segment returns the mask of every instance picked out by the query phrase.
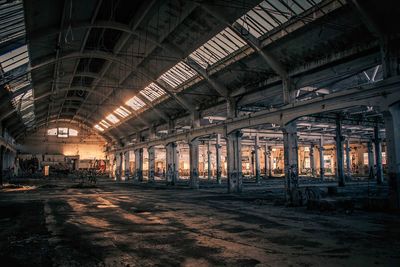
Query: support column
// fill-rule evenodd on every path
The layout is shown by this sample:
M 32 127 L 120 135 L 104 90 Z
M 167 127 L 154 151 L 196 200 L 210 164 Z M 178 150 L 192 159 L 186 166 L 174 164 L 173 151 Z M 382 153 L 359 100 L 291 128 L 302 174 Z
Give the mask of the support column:
M 124 153 L 125 165 L 125 179 L 128 180 L 130 176 L 130 163 L 129 165 L 130 160 L 129 155 L 129 151 L 125 151 Z
M 167 182 L 169 182 L 173 185 L 175 185 L 178 180 L 179 176 L 179 170 L 178 151 L 176 142 L 172 142 L 166 145 L 166 156 L 167 170 L 166 174 L 167 178 Z
M 376 172 L 377 184 L 382 184 L 383 182 L 383 174 L 382 159 L 381 140 L 379 130 L 379 128 L 377 124 L 374 128 L 374 140 L 375 156 L 376 168 Z
M 208 180 L 210 183 L 211 179 L 211 156 L 210 143 L 210 139 L 207 144 L 207 160 L 208 174 L 207 172 L 208 176 Z
M 4 153 L 5 149 L 3 145 L 2 147 L 0 144 L 0 186 L 4 185 L 3 184 L 3 170 L 4 166 L 3 162 L 4 158 Z
M 260 170 L 259 153 L 259 138 L 258 134 L 256 134 L 255 139 L 254 153 L 255 165 L 255 169 L 256 183 L 260 183 Z
M 314 151 L 314 143 L 311 143 L 310 148 L 310 153 L 309 151 L 310 159 L 310 163 L 311 177 L 315 177 L 315 168 Z
M 217 134 L 216 139 L 216 146 L 215 144 L 216 152 L 216 179 L 218 184 L 221 184 L 222 166 L 221 168 L 221 143 L 220 145 L 221 135 L 219 134 Z
M 320 138 L 319 149 L 320 166 L 320 178 L 322 182 L 324 179 L 324 172 L 325 174 L 324 165 L 324 137 L 322 134 Z
M 388 174 L 389 194 L 389 198 L 390 206 L 395 209 L 400 209 L 400 102 L 398 102 L 390 107 L 389 106 L 389 111 L 384 112 L 384 115 L 386 134 L 387 160 L 388 164 Z
M 242 190 L 242 165 L 241 144 L 241 140 L 242 134 L 239 130 L 231 133 L 227 135 L 227 153 L 228 159 L 227 163 L 228 171 L 228 193 L 240 193 Z
M 190 180 L 189 184 L 192 189 L 198 189 L 199 187 L 199 173 L 198 169 L 199 159 L 199 143 L 198 139 L 196 139 L 189 142 L 189 150 L 190 170 Z
M 268 157 L 269 167 L 268 174 L 269 172 L 269 177 L 272 178 L 272 171 L 273 167 L 272 156 L 272 146 L 268 146 Z
M 374 170 L 374 160 L 373 145 L 372 141 L 369 141 L 367 145 L 368 149 L 368 163 L 369 177 L 371 178 L 375 177 Z
M 116 178 L 117 180 L 121 180 L 122 178 L 122 166 L 123 154 L 122 152 L 118 154 L 117 161 L 117 173 Z
M 135 176 L 138 181 L 141 182 L 143 181 L 143 149 L 141 148 L 135 150 Z
M 266 143 L 265 145 L 264 160 L 265 177 L 265 178 L 269 178 L 270 177 L 269 172 L 269 157 L 270 157 L 268 148 L 268 144 Z
M 149 177 L 148 181 L 150 182 L 154 182 L 155 180 L 155 149 L 154 147 L 150 147 L 147 149 L 148 153 L 148 166 L 149 172 L 148 177 Z
M 283 129 L 284 155 L 284 160 L 285 168 L 284 166 L 285 176 L 285 182 L 286 200 L 291 201 L 292 190 L 298 188 L 298 143 L 296 122 L 287 123 Z
M 345 186 L 344 168 L 343 163 L 343 139 L 344 139 L 342 135 L 342 123 L 340 118 L 337 118 L 336 123 L 336 138 L 335 136 L 336 144 L 336 161 L 337 169 L 338 185 L 342 187 Z
M 346 173 L 347 179 L 350 179 L 351 177 L 351 166 L 350 151 L 350 147 L 349 140 L 347 137 L 345 144 L 346 142 Z

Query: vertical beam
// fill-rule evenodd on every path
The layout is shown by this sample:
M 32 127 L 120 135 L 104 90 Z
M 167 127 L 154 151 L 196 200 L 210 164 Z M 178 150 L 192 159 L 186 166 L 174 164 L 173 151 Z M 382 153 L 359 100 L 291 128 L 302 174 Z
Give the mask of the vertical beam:
M 337 169 L 338 185 L 342 187 L 343 186 L 345 186 L 344 168 L 343 163 L 343 145 L 342 126 L 342 122 L 339 116 L 336 120 L 336 138 L 335 136 L 336 144 L 336 161 Z
M 242 190 L 242 165 L 241 144 L 241 140 L 242 134 L 239 130 L 231 133 L 226 136 L 228 163 L 227 161 L 228 173 L 228 193 L 240 193 Z
M 389 194 L 389 199 L 391 207 L 396 209 L 400 209 L 400 102 L 398 102 L 390 107 L 389 106 L 389 110 L 384 112 L 384 116 L 386 132 L 387 160 L 388 162 L 388 172 Z
M 322 182 L 324 179 L 324 175 L 325 171 L 324 166 L 324 137 L 322 134 L 319 141 L 319 150 L 320 168 L 320 178 Z
M 375 152 L 376 172 L 377 184 L 382 184 L 383 182 L 383 174 L 382 159 L 381 140 L 379 130 L 379 128 L 377 124 L 374 128 L 374 142 Z
M 155 180 L 155 147 L 150 147 L 147 149 L 148 153 L 148 172 L 149 170 L 148 178 L 148 182 L 154 182 Z
M 3 184 L 3 165 L 4 155 L 5 147 L 0 145 L 0 186 L 4 185 Z
M 265 177 L 265 178 L 269 178 L 270 177 L 269 174 L 269 167 L 270 169 L 269 162 L 269 154 L 268 145 L 269 144 L 265 143 L 264 160 Z
M 219 134 L 217 134 L 216 139 L 216 146 L 215 144 L 216 151 L 216 179 L 218 184 L 221 184 L 222 166 L 221 168 L 221 143 L 220 145 L 221 139 L 221 135 Z
M 130 175 L 130 166 L 129 149 L 127 152 L 126 150 L 124 154 L 125 160 L 125 178 L 126 180 L 129 179 Z
M 284 160 L 285 168 L 284 166 L 285 174 L 285 189 L 286 193 L 285 195 L 287 201 L 291 201 L 292 190 L 298 188 L 298 146 L 297 129 L 296 122 L 294 121 L 285 125 L 283 129 L 284 154 Z
M 374 171 L 374 160 L 373 145 L 372 141 L 369 141 L 367 145 L 368 149 L 368 161 L 369 177 L 372 178 L 375 176 Z
M 207 145 L 207 164 L 208 170 L 207 169 L 208 179 L 209 183 L 211 180 L 211 159 L 210 140 L 208 140 Z
M 310 163 L 311 177 L 315 177 L 315 166 L 314 151 L 314 147 L 315 147 L 314 143 L 311 143 L 310 148 L 310 153 L 309 151 L 310 159 Z
M 351 177 L 351 167 L 350 150 L 351 150 L 350 147 L 349 139 L 347 138 L 345 143 L 346 145 L 346 175 L 349 180 Z
M 143 180 L 143 149 L 141 148 L 135 150 L 135 178 L 140 182 L 144 181 Z
M 255 165 L 255 169 L 256 183 L 260 183 L 261 175 L 260 170 L 259 153 L 259 136 L 257 133 L 255 137 L 254 153 Z
M 167 172 L 166 174 L 167 178 L 167 182 L 169 182 L 173 185 L 175 185 L 179 178 L 179 163 L 178 158 L 179 160 L 178 153 L 178 148 L 176 142 L 172 142 L 166 145 L 166 154 Z
M 117 160 L 117 173 L 116 178 L 117 180 L 121 180 L 122 178 L 122 162 L 123 154 L 121 151 L 118 155 Z
M 189 150 L 190 170 L 190 180 L 189 184 L 192 189 L 198 189 L 199 187 L 199 174 L 198 170 L 199 158 L 199 143 L 198 139 L 196 139 L 189 142 Z

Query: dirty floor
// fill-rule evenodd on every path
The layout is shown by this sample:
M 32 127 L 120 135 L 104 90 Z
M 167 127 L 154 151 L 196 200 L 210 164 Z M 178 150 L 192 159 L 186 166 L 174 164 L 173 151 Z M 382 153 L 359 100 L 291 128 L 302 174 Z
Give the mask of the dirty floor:
M 56 181 L 55 186 L 29 186 L 19 189 L 1 190 L 0 195 L 0 248 L 1 266 L 282 266 L 400 266 L 400 216 L 396 214 L 369 212 L 358 210 L 351 214 L 339 211 L 331 212 L 308 211 L 304 208 L 285 207 L 273 201 L 260 201 L 248 191 L 239 196 L 229 195 L 220 190 L 209 188 L 193 191 L 186 188 L 155 187 L 103 181 L 93 188 L 71 188 L 72 183 Z

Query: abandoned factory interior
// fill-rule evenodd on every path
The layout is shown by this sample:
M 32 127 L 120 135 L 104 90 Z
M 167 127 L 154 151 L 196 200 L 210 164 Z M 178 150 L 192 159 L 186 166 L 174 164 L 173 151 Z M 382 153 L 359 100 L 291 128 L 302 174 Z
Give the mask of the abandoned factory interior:
M 193 266 L 400 266 L 400 2 L 395 0 L 32 0 L 0 0 L 0 266 Z

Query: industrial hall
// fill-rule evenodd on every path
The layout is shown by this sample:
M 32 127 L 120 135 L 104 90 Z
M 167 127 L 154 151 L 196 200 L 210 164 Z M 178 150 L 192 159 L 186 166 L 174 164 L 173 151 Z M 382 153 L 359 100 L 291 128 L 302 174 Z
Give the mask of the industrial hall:
M 96 267 L 169 266 L 197 267 L 224 266 L 400 266 L 400 2 L 395 0 L 0 0 L 0 265 L 5 267 L 58 266 Z

